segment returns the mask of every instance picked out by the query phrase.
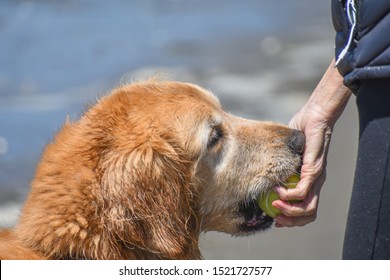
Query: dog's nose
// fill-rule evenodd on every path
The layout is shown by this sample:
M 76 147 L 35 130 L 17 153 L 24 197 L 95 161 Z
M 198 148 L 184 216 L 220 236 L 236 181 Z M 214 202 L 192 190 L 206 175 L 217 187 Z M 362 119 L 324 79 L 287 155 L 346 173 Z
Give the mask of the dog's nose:
M 302 153 L 305 145 L 305 137 L 303 133 L 303 132 L 294 129 L 292 132 L 290 140 L 289 139 L 288 145 L 292 150 L 300 154 Z

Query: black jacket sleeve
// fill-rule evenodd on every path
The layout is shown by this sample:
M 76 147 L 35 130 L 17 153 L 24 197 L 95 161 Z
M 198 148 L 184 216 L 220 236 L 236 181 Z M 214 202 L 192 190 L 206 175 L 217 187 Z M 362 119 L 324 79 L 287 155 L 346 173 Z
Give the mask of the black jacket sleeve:
M 332 0 L 332 18 L 334 27 L 336 31 L 335 46 L 335 53 L 336 61 L 338 60 L 337 67 L 341 75 L 343 75 L 345 85 L 356 91 L 362 81 L 366 79 L 383 78 L 390 78 L 390 0 Z M 355 15 L 355 25 L 351 20 Z M 349 18 L 347 11 L 349 5 Z

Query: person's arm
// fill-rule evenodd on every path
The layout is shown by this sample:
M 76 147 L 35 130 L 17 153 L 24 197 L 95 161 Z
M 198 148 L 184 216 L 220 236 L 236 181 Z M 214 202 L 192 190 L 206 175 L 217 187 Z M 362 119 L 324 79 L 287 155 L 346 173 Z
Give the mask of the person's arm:
M 281 199 L 273 202 L 273 205 L 282 210 L 284 215 L 280 215 L 275 218 L 276 227 L 283 227 L 302 226 L 315 220 L 316 219 L 320 190 L 326 178 L 326 164 L 329 144 L 334 125 L 342 113 L 351 95 L 351 91 L 343 85 L 343 79 L 335 68 L 333 60 L 316 88 L 306 103 L 301 109 L 291 120 L 289 126 L 304 132 L 306 138 L 306 142 L 303 155 L 303 163 L 301 171 L 301 179 L 296 188 L 292 189 L 286 189 L 282 187 L 274 187 Z M 292 203 L 286 202 L 289 200 L 302 200 L 302 202 Z

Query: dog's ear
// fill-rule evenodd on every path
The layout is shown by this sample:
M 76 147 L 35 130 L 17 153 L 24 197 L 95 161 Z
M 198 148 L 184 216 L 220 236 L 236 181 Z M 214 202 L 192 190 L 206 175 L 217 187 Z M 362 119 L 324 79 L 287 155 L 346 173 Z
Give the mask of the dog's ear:
M 165 141 L 155 141 L 151 139 L 147 142 L 131 148 L 131 152 L 126 152 L 127 148 L 119 152 L 117 148 L 105 154 L 101 167 L 101 195 L 104 225 L 113 237 L 121 242 L 125 247 L 134 248 L 134 256 L 142 257 L 153 252 L 154 257 L 173 259 L 200 258 L 198 246 L 198 224 L 195 207 L 196 196 L 191 184 L 191 163 L 183 160 L 174 148 Z M 138 255 L 137 251 L 143 252 Z

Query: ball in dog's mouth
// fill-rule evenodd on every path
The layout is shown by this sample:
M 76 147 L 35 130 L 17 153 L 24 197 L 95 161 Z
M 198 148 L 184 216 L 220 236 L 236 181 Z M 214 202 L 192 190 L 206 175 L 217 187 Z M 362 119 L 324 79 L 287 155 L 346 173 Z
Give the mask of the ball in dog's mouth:
M 272 203 L 274 201 L 280 199 L 278 194 L 275 191 L 271 190 L 259 196 L 258 200 L 258 204 L 262 211 L 266 213 L 270 217 L 274 218 L 278 215 L 282 214 L 281 210 L 273 206 Z M 284 187 L 287 188 L 295 188 L 300 180 L 300 176 L 298 173 L 292 175 L 286 179 L 284 183 L 280 184 Z M 297 202 L 295 201 L 289 201 L 292 202 Z
M 239 229 L 241 233 L 252 233 L 262 231 L 267 229 L 271 227 L 273 223 L 273 218 L 266 215 L 259 207 L 256 199 L 252 199 L 254 200 L 245 201 L 239 204 L 239 213 L 243 216 L 244 220 L 243 222 L 239 224 Z

